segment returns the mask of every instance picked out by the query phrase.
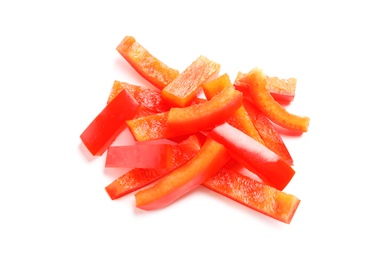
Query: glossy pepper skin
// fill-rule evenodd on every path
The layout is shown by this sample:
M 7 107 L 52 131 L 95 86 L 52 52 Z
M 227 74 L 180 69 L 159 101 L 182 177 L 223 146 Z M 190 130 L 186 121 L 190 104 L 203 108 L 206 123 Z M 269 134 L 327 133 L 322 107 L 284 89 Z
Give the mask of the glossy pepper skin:
M 127 90 L 123 90 L 109 103 L 104 108 L 94 119 L 82 133 L 80 137 L 82 141 L 92 155 L 99 156 L 103 154 L 112 143 L 118 135 L 120 131 L 124 129 L 126 120 L 132 119 L 139 109 L 139 105 L 138 103 Z
M 166 86 L 174 79 L 179 75 L 179 71 L 171 68 L 164 63 L 155 56 L 153 55 L 132 36 L 125 36 L 119 44 L 116 49 L 123 58 L 144 78 L 156 87 L 161 90 Z
M 154 185 L 135 193 L 136 207 L 145 210 L 152 210 L 165 207 L 197 187 L 216 173 L 230 158 L 229 154 L 225 147 L 217 142 L 210 138 L 207 138 L 204 144 L 198 153 L 189 161 L 163 177 L 157 181 Z
M 220 124 L 208 132 L 207 136 L 222 144 L 230 153 L 233 158 L 255 174 L 266 184 L 279 190 L 283 190 L 291 180 L 295 173 L 294 169 L 276 154 L 265 146 L 258 142 L 241 131 L 232 126 L 227 123 Z
M 172 144 L 162 143 L 150 144 L 134 143 L 136 144 L 121 146 L 110 146 L 107 151 L 105 165 L 105 167 L 130 168 L 152 168 L 159 169 L 166 168 L 170 167 L 173 158 L 172 151 Z

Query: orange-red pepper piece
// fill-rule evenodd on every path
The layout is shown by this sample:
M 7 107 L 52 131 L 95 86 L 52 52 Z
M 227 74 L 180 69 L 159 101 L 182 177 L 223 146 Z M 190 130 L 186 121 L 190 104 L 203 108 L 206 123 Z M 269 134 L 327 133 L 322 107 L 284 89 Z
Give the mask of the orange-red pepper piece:
M 199 151 L 204 142 L 205 137 L 200 134 L 194 134 L 181 141 L 181 142 L 174 145 L 172 149 L 172 161 L 169 167 L 165 169 L 156 169 L 136 168 L 132 169 L 116 179 L 105 187 L 106 191 L 112 200 L 119 198 L 139 189 L 155 181 L 176 168 L 188 161 L 196 155 Z
M 230 124 L 240 130 L 247 134 L 259 142 L 264 144 L 264 142 L 259 134 L 247 112 L 244 106 L 240 106 L 234 114 L 226 120 Z M 229 87 L 230 88 L 235 88 L 231 82 L 230 78 L 226 72 L 215 79 L 202 84 L 202 88 L 205 95 L 208 100 L 209 100 L 219 93 L 225 88 Z
M 242 81 L 250 86 L 249 88 L 251 97 L 256 107 L 262 112 L 272 121 L 276 124 L 286 129 L 299 132 L 307 132 L 310 120 L 309 117 L 296 115 L 288 112 L 285 108 L 274 99 L 269 92 L 266 87 L 266 80 L 263 71 L 259 68 L 254 68 L 242 78 Z
M 99 156 L 103 154 L 123 129 L 124 129 L 126 120 L 132 119 L 137 112 L 139 107 L 138 103 L 126 89 L 124 89 L 109 103 L 104 108 L 94 119 L 82 133 L 80 137 L 82 141 L 92 155 Z
M 160 113 L 154 114 L 146 116 L 128 120 L 126 123 L 133 136 L 136 141 L 146 141 L 167 138 L 176 136 L 168 128 L 167 124 L 168 112 L 162 112 Z
M 189 161 L 163 177 L 157 181 L 154 185 L 135 193 L 136 207 L 146 210 L 151 210 L 165 207 L 199 186 L 205 181 L 215 174 L 230 158 L 229 154 L 225 147 L 217 142 L 210 138 L 207 138 L 204 144 L 198 153 Z
M 125 36 L 123 40 L 119 44 L 116 49 L 127 62 L 144 78 L 157 88 L 161 90 L 166 86 L 174 79 L 179 75 L 179 71 L 168 66 L 149 52 L 149 51 L 138 42 L 136 40 L 133 36 Z
M 109 103 L 118 93 L 126 88 L 133 97 L 140 105 L 140 112 L 134 117 L 136 118 L 142 115 L 158 113 L 168 111 L 170 107 L 167 102 L 164 101 L 161 96 L 161 91 L 136 85 L 130 84 L 126 82 L 115 80 L 113 84 L 108 98 Z
M 236 110 L 242 106 L 242 93 L 232 88 L 224 88 L 220 93 L 216 95 L 211 99 L 205 102 L 187 107 L 181 108 L 171 108 L 168 114 L 167 123 L 169 130 L 175 132 L 178 134 L 188 134 L 210 129 L 219 124 L 223 123 L 228 118 L 234 114 Z
M 295 196 L 276 189 L 240 173 L 234 171 L 227 167 L 223 167 L 218 172 L 203 183 L 203 186 L 235 201 L 254 210 L 259 212 L 279 221 L 289 224 L 291 221 L 300 203 L 300 199 Z
M 267 89 L 275 100 L 283 104 L 289 103 L 294 100 L 295 95 L 297 80 L 296 78 L 292 78 L 282 79 L 278 77 L 274 76 L 273 77 L 265 75 L 266 83 L 267 81 L 266 87 Z M 245 77 L 245 74 L 239 71 L 233 84 L 236 89 L 242 92 L 246 97 L 250 97 L 250 93 L 249 86 L 241 79 Z
M 162 89 L 161 95 L 171 106 L 178 107 L 185 107 L 189 105 L 194 99 L 199 92 L 201 88 L 201 84 L 205 82 L 218 76 L 220 69 L 220 64 L 213 61 L 202 55 L 201 55 L 173 80 L 166 87 Z

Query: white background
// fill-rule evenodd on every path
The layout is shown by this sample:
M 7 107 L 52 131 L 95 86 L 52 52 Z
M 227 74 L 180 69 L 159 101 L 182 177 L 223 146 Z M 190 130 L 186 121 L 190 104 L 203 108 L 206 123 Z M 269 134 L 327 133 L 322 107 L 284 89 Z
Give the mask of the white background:
M 384 1 L 154 1 L 79 1 L 2 1 L 0 5 L 0 111 L 1 115 L 0 234 L 0 259 L 153 259 L 234 259 L 336 259 L 360 257 L 364 259 L 389 259 L 389 171 L 388 105 L 390 44 L 389 37 L 389 9 Z M 248 71 L 257 65 L 271 76 L 298 78 L 296 97 L 287 110 L 312 118 L 308 132 L 299 137 L 283 136 L 295 163 L 296 175 L 285 190 L 302 200 L 290 225 L 273 220 L 201 187 L 165 209 L 149 212 L 135 209 L 133 194 L 112 202 L 103 188 L 122 173 L 104 169 L 104 157 L 90 158 L 78 137 L 95 116 L 103 109 L 114 79 L 148 86 L 123 59 L 115 49 L 125 35 L 131 35 L 152 53 L 168 65 L 181 71 L 201 54 L 220 63 L 222 72 L 228 72 L 233 80 L 238 71 Z

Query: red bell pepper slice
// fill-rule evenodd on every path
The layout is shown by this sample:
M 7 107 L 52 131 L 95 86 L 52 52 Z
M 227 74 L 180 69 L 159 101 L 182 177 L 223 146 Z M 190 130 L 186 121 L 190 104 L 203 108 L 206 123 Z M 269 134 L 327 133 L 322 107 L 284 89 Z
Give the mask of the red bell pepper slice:
M 179 75 L 179 71 L 171 68 L 164 63 L 153 55 L 144 47 L 131 36 L 125 36 L 116 49 L 123 58 L 144 78 L 156 87 L 161 90 L 166 86 L 174 79 Z
M 249 88 L 251 97 L 256 107 L 262 112 L 272 121 L 276 124 L 286 129 L 299 132 L 307 132 L 310 120 L 309 117 L 296 115 L 289 112 L 271 96 L 269 92 L 266 88 L 266 80 L 262 70 L 259 68 L 254 68 L 247 74 L 242 78 L 242 81 L 250 86 Z
M 165 169 L 134 168 L 122 175 L 105 187 L 106 191 L 112 200 L 119 198 L 148 185 L 157 180 L 169 172 L 175 169 L 183 164 L 188 161 L 196 155 L 199 151 L 204 142 L 205 137 L 200 134 L 195 134 L 188 137 L 179 143 L 172 147 L 172 161 L 170 165 Z
M 272 77 L 265 75 L 266 83 L 266 87 L 274 99 L 280 103 L 287 104 L 294 100 L 295 95 L 297 79 L 293 78 L 282 79 L 278 77 Z M 250 93 L 249 86 L 242 80 L 246 75 L 239 71 L 233 84 L 236 89 L 244 93 L 244 96 L 250 97 Z
M 291 180 L 295 173 L 294 169 L 275 153 L 263 145 L 236 128 L 226 123 L 217 126 L 210 131 L 207 135 L 223 145 L 228 149 L 232 157 L 233 158 L 255 174 L 266 184 L 274 187 L 279 190 L 283 190 Z
M 167 123 L 169 130 L 178 134 L 188 134 L 210 129 L 219 124 L 223 123 L 228 118 L 233 115 L 238 108 L 242 106 L 242 93 L 232 88 L 225 88 L 218 94 L 214 96 L 211 100 L 192 106 L 182 108 L 172 107 L 168 113 Z
M 123 90 L 109 103 L 105 107 L 94 119 L 82 133 L 80 137 L 82 141 L 92 155 L 99 156 L 103 154 L 112 143 L 121 131 L 124 129 L 126 120 L 132 119 L 137 112 L 139 107 L 138 103 L 127 90 Z
M 293 161 L 292 157 L 283 140 L 279 133 L 275 127 L 263 113 L 258 109 L 256 107 L 250 100 L 244 99 L 243 104 L 256 129 L 267 147 L 278 155 L 289 164 L 293 166 Z
M 217 173 L 217 174 L 211 177 L 202 184 L 204 186 L 210 189 L 243 205 L 279 221 L 290 224 L 300 202 L 300 199 L 295 196 L 276 189 L 242 174 L 234 171 L 227 167 L 222 167 Z
M 108 102 L 110 102 L 118 93 L 126 88 L 133 97 L 140 105 L 139 113 L 133 118 L 136 118 L 142 115 L 148 115 L 162 112 L 169 111 L 170 107 L 167 102 L 164 101 L 161 96 L 161 91 L 149 88 L 139 86 L 115 80 L 112 87 L 109 95 Z
M 232 116 L 226 119 L 227 122 L 233 126 L 247 134 L 259 142 L 264 144 L 264 142 L 259 134 L 247 112 L 244 106 L 240 106 Z M 202 88 L 205 95 L 208 100 L 209 100 L 219 93 L 225 88 L 229 87 L 230 88 L 234 88 L 231 82 L 230 78 L 227 73 L 225 73 L 215 79 L 202 84 Z
M 220 68 L 220 64 L 208 59 L 207 57 L 201 55 L 171 82 L 162 90 L 161 94 L 164 99 L 173 106 L 178 107 L 185 107 L 191 104 L 201 88 L 201 84 L 209 80 L 214 78 L 218 75 Z
M 146 144 L 136 143 L 136 144 L 121 146 L 110 146 L 107 151 L 106 159 L 105 163 L 105 167 L 137 168 L 156 168 L 160 169 L 169 167 L 172 161 L 172 145 L 164 143 Z
M 151 210 L 164 207 L 172 203 L 197 187 L 216 173 L 230 158 L 229 154 L 225 147 L 217 142 L 210 138 L 207 138 L 204 144 L 198 153 L 189 161 L 180 167 L 177 168 L 157 181 L 154 185 L 135 193 L 136 207 L 145 210 Z

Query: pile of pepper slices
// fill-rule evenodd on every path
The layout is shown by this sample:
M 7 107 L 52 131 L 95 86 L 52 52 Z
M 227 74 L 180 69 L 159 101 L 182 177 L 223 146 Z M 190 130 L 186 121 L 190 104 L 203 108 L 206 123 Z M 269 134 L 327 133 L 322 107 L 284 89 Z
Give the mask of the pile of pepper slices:
M 116 49 L 119 53 L 139 74 L 153 85 L 155 89 L 143 87 L 115 80 L 108 97 L 107 104 L 82 133 L 80 137 L 85 146 L 93 156 L 101 156 L 106 152 L 105 167 L 129 168 L 130 169 L 104 188 L 113 201 L 134 191 L 136 207 L 145 210 L 151 210 L 164 207 L 201 185 L 281 222 L 290 223 L 300 202 L 297 197 L 282 191 L 294 176 L 293 160 L 275 125 L 296 132 L 307 132 L 310 119 L 305 116 L 299 116 L 288 112 L 283 103 L 293 101 L 296 85 L 296 78 L 282 79 L 265 75 L 261 69 L 257 67 L 246 73 L 239 72 L 234 81 L 231 81 L 228 74 L 220 74 L 220 64 L 201 55 L 181 72 L 168 66 L 152 54 L 131 36 L 125 36 Z M 113 141 L 123 131 L 130 131 L 135 141 L 132 145 L 114 146 Z M 252 172 L 258 179 L 243 173 L 242 169 Z M 147 142 L 160 139 L 165 142 Z

